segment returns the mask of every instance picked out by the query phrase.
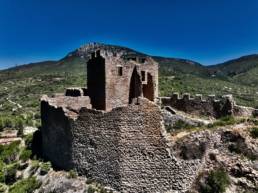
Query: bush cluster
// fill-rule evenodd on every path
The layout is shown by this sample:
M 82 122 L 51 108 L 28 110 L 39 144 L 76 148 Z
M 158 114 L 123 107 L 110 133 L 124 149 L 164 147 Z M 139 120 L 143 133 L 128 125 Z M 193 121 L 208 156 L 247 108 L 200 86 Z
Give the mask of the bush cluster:
M 17 160 L 20 150 L 19 145 L 20 145 L 20 141 L 17 141 L 13 142 L 8 145 L 0 145 L 0 160 L 7 164 L 9 164 Z
M 258 138 L 258 127 L 253 127 L 252 129 L 251 127 L 250 133 L 253 138 Z
M 21 152 L 20 156 L 20 160 L 22 161 L 26 161 L 31 158 L 32 154 L 32 151 L 28 149 L 23 149 Z
M 226 171 L 225 170 L 220 168 L 221 169 L 214 170 L 209 173 L 207 179 L 206 178 L 206 183 L 201 185 L 200 190 L 201 193 L 224 193 L 226 189 L 230 184 L 230 180 L 228 175 Z
M 68 173 L 68 178 L 77 178 L 78 175 L 76 171 L 72 170 L 71 169 Z
M 112 193 L 112 191 L 107 191 L 105 188 L 98 184 L 94 184 L 96 185 L 90 185 L 88 186 L 87 193 Z
M 34 121 L 33 123 L 34 118 L 33 115 L 30 114 L 21 116 L 21 115 L 16 116 L 12 115 L 4 115 L 0 114 L 0 131 L 2 131 L 7 128 L 11 129 L 15 129 L 18 130 L 18 135 L 22 136 L 23 134 L 23 130 L 24 126 L 35 126 Z
M 32 193 L 35 189 L 39 188 L 41 184 L 37 181 L 35 177 L 31 177 L 26 179 L 20 180 L 18 181 L 11 186 L 9 190 L 9 193 Z
M 239 120 L 237 119 L 233 116 L 224 116 L 226 117 L 222 117 L 213 123 L 209 124 L 208 123 L 208 128 L 220 127 L 230 125 L 232 125 L 243 122 L 246 120 L 244 119 L 239 119 Z
M 50 170 L 52 167 L 51 163 L 49 162 L 44 162 L 40 164 L 40 174 L 43 175 L 47 174 Z
M 174 125 L 172 125 L 166 126 L 167 133 L 168 132 L 177 131 L 179 130 L 186 129 L 186 130 L 194 128 L 194 126 L 185 122 L 186 121 L 181 120 L 177 120 Z

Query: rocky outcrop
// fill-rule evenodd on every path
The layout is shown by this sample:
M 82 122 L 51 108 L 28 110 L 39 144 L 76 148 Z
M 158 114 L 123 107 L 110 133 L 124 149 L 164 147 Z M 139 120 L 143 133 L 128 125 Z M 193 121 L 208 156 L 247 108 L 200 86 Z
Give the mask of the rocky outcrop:
M 258 192 L 258 177 L 257 158 L 253 159 L 250 155 L 256 156 L 257 154 L 258 141 L 250 137 L 248 126 L 243 124 L 238 126 L 226 128 L 221 128 L 217 130 L 209 131 L 200 131 L 192 133 L 174 142 L 173 146 L 173 150 L 176 156 L 185 159 L 195 159 L 202 158 L 203 164 L 195 181 L 190 192 L 199 192 L 199 185 L 203 183 L 204 179 L 210 171 L 222 168 L 229 174 L 230 180 L 230 185 L 227 189 L 227 192 Z M 197 153 L 192 153 L 193 150 Z

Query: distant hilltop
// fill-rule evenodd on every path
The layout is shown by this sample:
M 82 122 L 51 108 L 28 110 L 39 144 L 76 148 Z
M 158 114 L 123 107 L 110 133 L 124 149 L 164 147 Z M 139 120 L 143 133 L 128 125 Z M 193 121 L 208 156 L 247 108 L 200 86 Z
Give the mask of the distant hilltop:
M 187 59 L 175 58 L 169 57 L 155 56 L 151 56 L 158 62 L 164 64 L 169 64 L 173 68 L 174 63 L 175 72 L 178 71 L 185 73 L 189 73 L 205 75 L 212 76 L 233 76 L 239 74 L 244 73 L 254 68 L 258 68 L 258 54 L 253 54 L 251 55 L 243 56 L 239 58 L 227 61 L 223 63 L 207 66 L 191 60 Z M 84 57 L 85 59 L 89 58 L 90 54 L 98 49 L 107 50 L 114 53 L 122 52 L 128 55 L 147 56 L 149 55 L 126 47 L 95 42 L 93 42 L 81 46 L 77 49 L 66 56 L 70 57 L 73 56 L 77 56 Z
M 100 49 L 102 50 L 106 50 L 110 52 L 117 53 L 121 53 L 121 52 L 127 55 L 142 55 L 147 56 L 147 54 L 144 54 L 129 48 L 123 47 L 121 46 L 111 45 L 100 43 L 94 42 L 92 43 L 86 44 L 79 47 L 79 48 L 72 52 L 67 55 L 70 56 L 78 56 L 88 58 L 92 52 L 96 52 L 95 51 Z

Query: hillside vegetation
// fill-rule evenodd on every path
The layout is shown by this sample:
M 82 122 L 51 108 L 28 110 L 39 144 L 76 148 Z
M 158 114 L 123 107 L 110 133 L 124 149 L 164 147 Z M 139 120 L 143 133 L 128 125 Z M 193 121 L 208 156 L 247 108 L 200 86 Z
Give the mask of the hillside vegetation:
M 63 93 L 66 87 L 85 86 L 87 77 L 86 64 L 89 54 L 93 51 L 91 46 L 84 46 L 69 54 L 64 58 L 58 61 L 48 61 L 24 65 L 9 69 L 0 71 L 0 131 L 14 129 L 18 130 L 18 139 L 7 145 L 0 145 L 0 192 L 21 193 L 41 192 L 71 192 L 76 187 L 84 192 L 91 192 L 112 193 L 89 178 L 77 176 L 76 172 L 72 170 L 68 172 L 60 171 L 54 171 L 50 162 L 44 162 L 33 152 L 33 134 L 25 135 L 25 126 L 40 127 L 40 97 L 44 94 L 51 95 L 55 93 Z M 201 118 L 198 118 L 199 123 L 194 125 L 182 120 L 187 120 L 191 117 L 175 114 L 183 118 L 166 128 L 173 140 L 173 152 L 178 158 L 188 160 L 202 159 L 206 161 L 191 190 L 203 193 L 212 192 L 222 193 L 231 188 L 240 192 L 248 192 L 253 193 L 257 192 L 257 175 L 252 167 L 258 156 L 254 148 L 257 147 L 258 127 L 258 121 L 254 118 L 247 118 L 223 117 L 206 125 L 200 122 Z M 153 57 L 159 64 L 159 87 L 161 96 L 169 96 L 173 92 L 208 95 L 213 94 L 219 95 L 228 94 L 233 94 L 239 104 L 250 106 L 258 106 L 257 96 L 258 92 L 258 58 L 253 56 L 248 56 L 211 67 L 206 67 L 194 61 L 172 58 Z M 98 46 L 115 52 L 122 51 L 134 55 L 145 55 L 127 48 L 99 44 Z M 207 144 L 211 144 L 209 149 Z
M 42 94 L 46 94 L 50 95 L 54 93 L 63 92 L 66 87 L 77 86 L 86 86 L 86 62 L 90 54 L 93 50 L 91 46 L 86 45 L 71 53 L 59 61 L 49 61 L 19 66 L 14 68 L 0 71 L 0 116 L 13 116 L 28 115 L 32 116 L 36 119 L 39 119 L 39 100 Z M 212 94 L 220 95 L 227 94 L 233 94 L 239 104 L 250 106 L 258 106 L 257 93 L 258 95 L 258 89 L 256 85 L 258 85 L 258 55 L 253 55 L 244 57 L 211 67 L 206 67 L 196 62 L 182 59 L 155 57 L 153 58 L 160 64 L 160 95 L 165 96 L 171 95 L 172 92 L 199 94 L 207 95 Z M 113 46 L 97 44 L 97 47 L 101 47 L 115 51 L 123 51 L 129 54 L 145 55 L 136 51 L 118 46 Z

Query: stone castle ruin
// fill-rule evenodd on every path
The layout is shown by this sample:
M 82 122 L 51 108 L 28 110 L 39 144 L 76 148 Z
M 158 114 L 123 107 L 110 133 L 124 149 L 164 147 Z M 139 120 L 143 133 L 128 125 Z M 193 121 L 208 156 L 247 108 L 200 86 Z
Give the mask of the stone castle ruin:
M 175 103 L 169 98 L 158 98 L 158 65 L 151 57 L 139 57 L 122 53 L 113 53 L 107 50 L 100 50 L 93 53 L 87 64 L 87 88 L 73 88 L 67 89 L 64 95 L 58 94 L 53 97 L 43 96 L 41 100 L 41 106 L 42 126 L 41 130 L 42 150 L 43 157 L 51 161 L 57 168 L 69 170 L 74 169 L 80 174 L 95 180 L 120 192 L 136 193 L 171 192 L 185 192 L 190 188 L 202 163 L 202 159 L 188 160 L 183 160 L 174 156 L 165 128 L 160 106 L 156 104 L 159 100 L 162 105 L 180 108 L 182 103 L 178 98 Z

